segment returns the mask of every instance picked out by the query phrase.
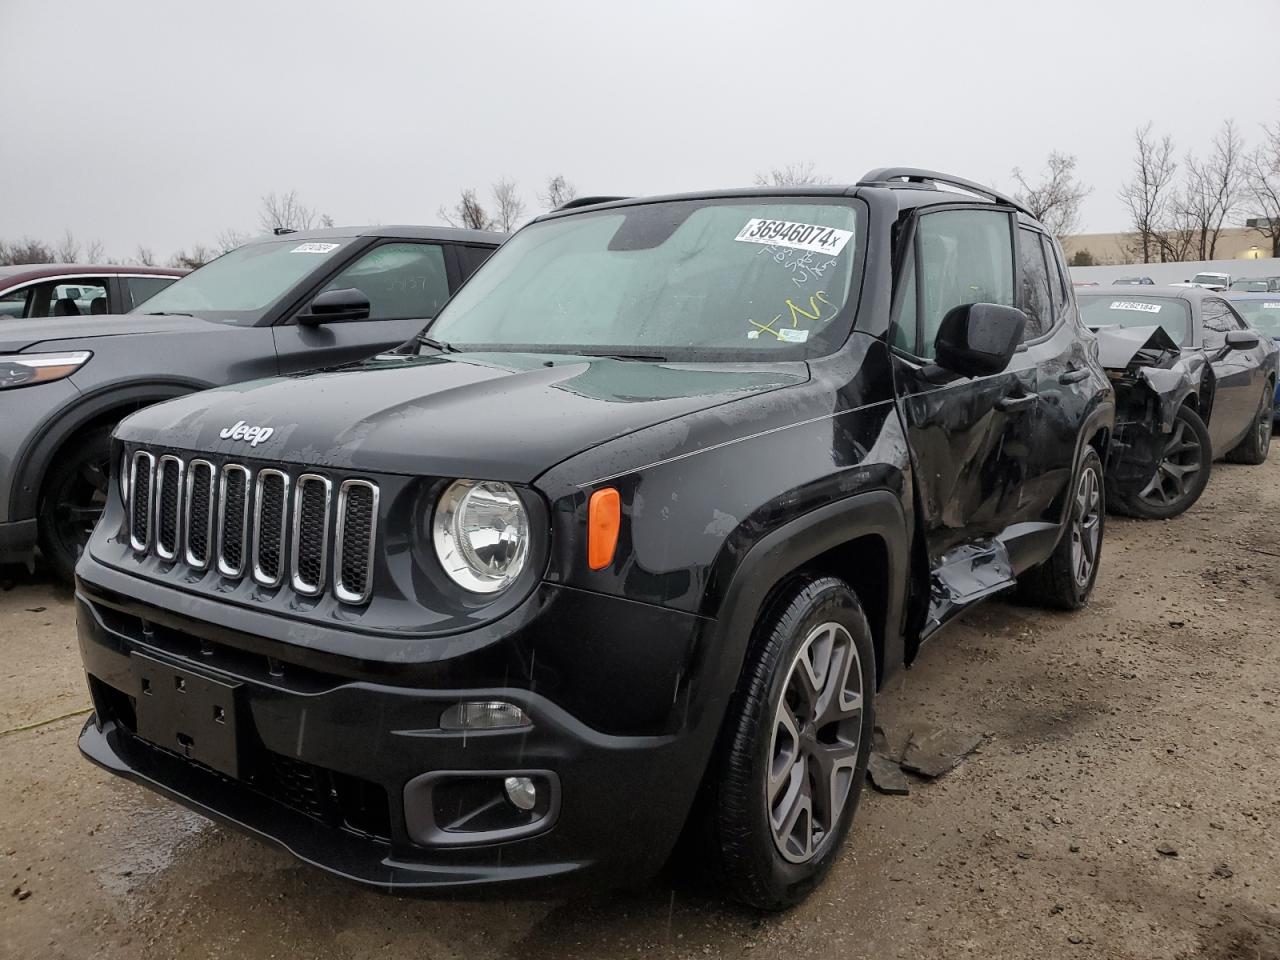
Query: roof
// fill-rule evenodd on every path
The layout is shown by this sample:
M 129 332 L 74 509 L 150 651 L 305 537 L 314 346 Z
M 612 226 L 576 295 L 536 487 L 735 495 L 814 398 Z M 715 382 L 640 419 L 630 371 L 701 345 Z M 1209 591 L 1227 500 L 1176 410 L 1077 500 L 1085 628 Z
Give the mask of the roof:
M 410 225 L 366 225 L 303 230 L 280 235 L 267 234 L 253 238 L 250 243 L 295 240 L 346 239 L 357 237 L 374 237 L 425 240 L 494 246 L 501 244 L 508 237 L 505 233 L 454 228 L 442 226 Z
M 189 273 L 188 269 L 117 264 L 77 264 L 57 263 L 53 264 L 25 264 L 0 266 L 0 286 L 6 287 L 35 280 L 58 277 L 90 277 L 119 274 L 168 276 L 179 277 Z
M 1118 298 L 1125 297 L 1150 297 L 1179 298 L 1197 302 L 1208 296 L 1220 297 L 1224 293 L 1197 286 L 1144 285 L 1129 287 L 1118 291 L 1113 284 L 1107 286 L 1076 288 L 1077 297 L 1095 297 L 1109 296 Z

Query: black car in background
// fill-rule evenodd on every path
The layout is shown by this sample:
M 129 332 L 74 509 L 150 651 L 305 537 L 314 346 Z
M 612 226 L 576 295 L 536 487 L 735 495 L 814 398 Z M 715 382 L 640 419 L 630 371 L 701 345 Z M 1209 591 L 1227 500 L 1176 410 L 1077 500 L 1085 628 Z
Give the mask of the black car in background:
M 393 227 L 341 228 L 269 237 L 239 247 L 157 292 L 130 313 L 0 320 L 0 563 L 27 561 L 37 543 L 54 570 L 69 581 L 77 557 L 105 503 L 110 433 L 123 416 L 149 404 L 214 386 L 358 360 L 411 339 L 469 273 L 488 256 L 504 235 L 441 228 Z
M 633 882 L 661 866 L 685 827 L 735 897 L 768 910 L 800 901 L 838 856 L 865 778 L 877 689 L 962 610 L 1014 587 L 1036 602 L 1072 610 L 1087 601 L 1097 575 L 1104 526 L 1102 464 L 1113 423 L 1112 390 L 1080 323 L 1059 246 L 1023 208 L 982 186 L 924 170 L 882 169 L 855 185 L 741 190 L 595 204 L 546 215 L 519 231 L 465 284 L 413 347 L 341 369 L 222 388 L 148 408 L 117 427 L 108 507 L 76 570 L 80 646 L 96 709 L 79 742 L 94 763 L 278 844 L 314 865 L 384 890 Z
M 1277 373 L 1276 344 L 1250 327 L 1226 296 L 1200 287 L 1170 286 L 1123 293 L 1105 290 L 1078 290 L 1077 294 L 1084 323 L 1097 333 L 1101 359 L 1117 389 L 1117 418 L 1112 457 L 1108 464 L 1109 507 L 1118 512 L 1141 518 L 1162 519 L 1178 515 L 1195 503 L 1209 480 L 1212 462 L 1222 457 L 1237 463 L 1261 464 L 1269 450 Z

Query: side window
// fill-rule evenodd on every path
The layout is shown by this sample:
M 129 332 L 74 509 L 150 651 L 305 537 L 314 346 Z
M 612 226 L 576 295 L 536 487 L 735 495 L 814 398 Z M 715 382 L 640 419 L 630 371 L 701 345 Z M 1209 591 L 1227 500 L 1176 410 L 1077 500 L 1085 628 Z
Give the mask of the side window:
M 77 279 L 74 283 L 47 283 L 35 288 L 34 301 L 28 314 L 33 317 L 64 316 L 77 316 L 107 313 L 107 289 L 105 279 Z
M 396 242 L 380 245 L 370 250 L 327 283 L 324 290 L 357 288 L 370 299 L 370 320 L 415 319 L 431 319 L 449 296 L 443 248 L 437 244 Z
M 1046 261 L 1049 265 L 1050 281 L 1054 311 L 1055 322 L 1059 321 L 1066 313 L 1069 302 L 1070 287 L 1060 250 L 1056 242 L 1047 236 L 1042 236 L 1042 240 Z
M 34 288 L 26 287 L 0 294 L 0 319 L 7 318 L 20 318 L 25 316 L 27 305 Z
M 465 279 L 486 260 L 493 252 L 493 248 L 460 245 L 455 248 L 457 252 L 462 275 L 460 280 Z
M 156 276 L 152 277 L 130 277 L 124 279 L 129 291 L 132 307 L 136 308 L 160 291 L 173 283 L 177 278 L 173 277 Z
M 1020 306 L 1027 315 L 1028 323 L 1024 331 L 1023 340 L 1031 340 L 1049 331 L 1053 325 L 1049 277 L 1040 236 L 1037 232 L 1020 227 L 1019 232 L 1019 255 L 1021 274 Z
M 918 281 L 920 288 L 920 336 L 919 355 L 931 359 L 934 355 L 934 343 L 940 323 L 948 311 L 958 305 L 981 302 L 1014 306 L 1012 240 L 1009 214 L 1000 211 L 978 209 L 941 211 L 922 216 L 917 231 Z
M 1216 298 L 1207 298 L 1202 302 L 1201 310 L 1205 349 L 1216 350 L 1225 347 L 1225 333 L 1241 328 L 1231 312 L 1225 302 Z
M 892 328 L 891 335 L 891 344 L 910 353 L 916 353 L 917 311 L 917 298 L 916 265 L 914 249 L 908 255 L 903 271 L 903 278 L 900 282 L 902 289 L 899 314 Z

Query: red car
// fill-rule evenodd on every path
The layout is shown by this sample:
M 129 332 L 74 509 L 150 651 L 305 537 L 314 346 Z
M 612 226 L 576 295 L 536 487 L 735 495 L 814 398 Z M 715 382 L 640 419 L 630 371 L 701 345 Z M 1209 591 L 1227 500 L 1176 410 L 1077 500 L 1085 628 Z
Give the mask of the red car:
M 117 265 L 32 264 L 0 267 L 0 319 L 126 313 L 190 271 L 183 269 Z

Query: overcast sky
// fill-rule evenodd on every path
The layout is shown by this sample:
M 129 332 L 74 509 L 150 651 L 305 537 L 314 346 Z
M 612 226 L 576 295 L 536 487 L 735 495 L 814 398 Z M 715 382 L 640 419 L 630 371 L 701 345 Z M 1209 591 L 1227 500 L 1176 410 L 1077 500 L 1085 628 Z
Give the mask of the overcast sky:
M 163 256 L 196 242 L 211 243 L 225 228 L 255 229 L 260 196 L 289 189 L 340 223 L 432 223 L 463 186 L 481 187 L 503 176 L 517 179 L 532 206 L 546 177 L 561 172 L 583 193 L 643 194 L 745 184 L 771 166 L 807 160 L 836 181 L 854 181 L 870 167 L 893 164 L 931 167 L 1010 187 L 1010 168 L 1039 169 L 1052 148 L 1077 154 L 1081 178 L 1095 189 L 1084 210 L 1085 230 L 1098 233 L 1127 226 L 1116 192 L 1129 170 L 1133 129 L 1149 121 L 1175 138 L 1179 151 L 1204 149 L 1222 120 L 1233 116 L 1252 142 L 1261 123 L 1280 121 L 1279 0 L 1161 0 L 869 3 L 507 0 L 472 3 L 236 0 L 0 0 L 0 238 L 57 238 L 66 227 L 120 258 L 143 244 Z

